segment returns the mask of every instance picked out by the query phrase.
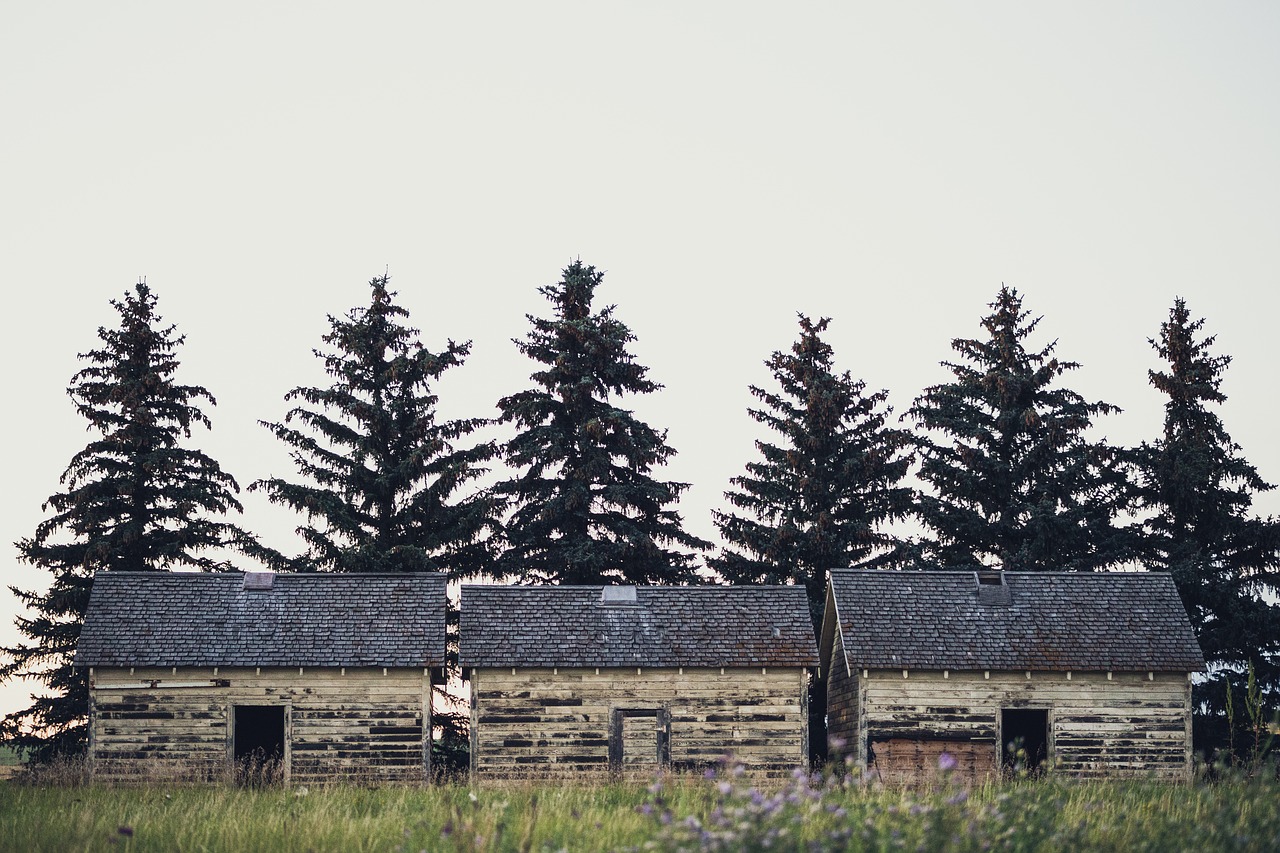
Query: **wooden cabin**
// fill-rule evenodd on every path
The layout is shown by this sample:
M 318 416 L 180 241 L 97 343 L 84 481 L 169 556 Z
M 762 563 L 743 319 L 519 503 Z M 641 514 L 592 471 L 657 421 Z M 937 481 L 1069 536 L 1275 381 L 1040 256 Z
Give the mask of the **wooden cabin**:
M 820 647 L 828 699 L 828 736 L 855 769 L 890 784 L 919 783 L 935 776 L 942 761 L 964 780 L 977 782 L 1006 770 L 1047 770 L 1089 777 L 1148 776 L 1171 781 L 1191 778 L 1191 674 L 1204 668 L 1203 658 L 1171 577 L 1164 573 L 1101 573 L 839 570 L 831 572 Z
M 96 575 L 74 663 L 89 673 L 89 759 L 93 778 L 215 780 L 246 776 L 311 784 L 330 781 L 421 782 L 430 776 L 432 675 L 445 661 L 445 577 L 440 574 L 212 574 L 105 571 Z
M 817 649 L 804 589 L 794 587 L 463 586 L 461 602 L 460 661 L 471 688 L 471 767 L 477 776 L 562 777 L 595 774 L 644 778 L 663 768 L 694 769 L 715 764 L 729 754 L 753 773 L 778 774 L 807 761 L 807 690 L 810 671 L 817 663 Z

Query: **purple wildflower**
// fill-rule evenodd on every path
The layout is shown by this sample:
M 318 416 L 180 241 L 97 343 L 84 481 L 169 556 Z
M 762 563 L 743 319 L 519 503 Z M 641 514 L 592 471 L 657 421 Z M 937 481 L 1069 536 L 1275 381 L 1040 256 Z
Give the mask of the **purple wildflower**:
M 945 772 L 949 772 L 953 770 L 958 766 L 958 762 L 955 756 L 948 752 L 944 751 L 939 755 L 938 762 L 939 769 Z

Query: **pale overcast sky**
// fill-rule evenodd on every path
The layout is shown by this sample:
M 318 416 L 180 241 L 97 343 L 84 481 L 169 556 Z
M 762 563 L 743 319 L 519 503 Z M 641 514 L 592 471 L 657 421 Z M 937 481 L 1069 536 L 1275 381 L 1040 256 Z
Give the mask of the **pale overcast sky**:
M 1268 2 L 899 3 L 597 2 L 576 3 L 9 3 L 0 32 L 0 276 L 6 291 L 3 543 L 31 535 L 70 457 L 90 439 L 64 392 L 98 326 L 118 321 L 109 304 L 143 275 L 160 297 L 160 312 L 187 336 L 179 379 L 214 392 L 213 429 L 192 439 L 241 481 L 295 473 L 284 449 L 256 421 L 281 418 L 287 389 L 324 380 L 313 355 L 327 317 L 368 301 L 367 279 L 386 271 L 431 349 L 450 338 L 475 341 L 472 359 L 439 386 L 447 415 L 492 416 L 496 399 L 525 387 L 533 367 L 510 343 L 550 307 L 536 292 L 576 256 L 607 271 L 599 296 L 639 336 L 633 350 L 665 390 L 632 404 L 680 453 L 662 476 L 695 484 L 680 505 L 691 531 L 715 539 L 710 511 L 753 453 L 747 386 L 770 381 L 762 361 L 796 337 L 796 311 L 829 317 L 838 363 L 904 408 L 924 386 L 943 380 L 952 337 L 978 335 L 977 323 L 1002 282 L 1017 287 L 1062 355 L 1084 364 L 1068 381 L 1083 395 L 1125 408 L 1098 426 L 1115 443 L 1135 443 L 1159 433 L 1162 403 L 1145 378 L 1157 360 L 1147 344 L 1179 294 L 1235 360 L 1226 383 L 1226 426 L 1268 480 L 1280 481 L 1274 382 L 1280 213 L 1280 5 Z M 248 494 L 243 525 L 293 553 L 296 518 Z M 21 588 L 45 588 L 48 575 L 18 564 L 11 549 L 4 580 Z M 0 643 L 14 643 L 15 599 L 0 595 Z M 23 686 L 0 689 L 0 712 L 25 703 Z M 1280 514 L 1274 493 L 1260 509 Z

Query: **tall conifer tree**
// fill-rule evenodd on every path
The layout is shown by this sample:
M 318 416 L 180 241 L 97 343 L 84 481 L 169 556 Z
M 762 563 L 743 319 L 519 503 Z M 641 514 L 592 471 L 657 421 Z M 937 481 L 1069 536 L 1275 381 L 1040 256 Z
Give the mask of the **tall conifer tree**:
M 458 491 L 481 476 L 495 449 L 489 443 L 455 446 L 483 424 L 483 419 L 437 420 L 435 384 L 446 370 L 463 364 L 471 345 L 450 340 L 441 353 L 431 353 L 418 342 L 418 331 L 402 324 L 409 312 L 394 303 L 386 275 L 372 279 L 370 306 L 353 308 L 342 318 L 329 317 L 330 330 L 322 339 L 333 351 L 315 351 L 334 383 L 327 388 L 297 387 L 285 399 L 302 401 L 279 423 L 262 422 L 273 434 L 292 448 L 292 455 L 305 483 L 273 478 L 253 482 L 251 489 L 265 491 L 271 501 L 303 513 L 309 521 L 297 530 L 309 547 L 307 553 L 277 564 L 296 570 L 368 572 L 443 571 L 453 579 L 486 571 L 491 558 L 489 536 L 494 524 L 493 501 L 483 493 L 461 496 Z
M 289 411 L 284 422 L 263 424 L 288 445 L 305 483 L 273 478 L 255 482 L 250 489 L 265 491 L 271 501 L 303 513 L 309 521 L 297 529 L 309 547 L 306 553 L 293 559 L 277 558 L 277 566 L 298 571 L 389 572 L 440 571 L 453 580 L 490 572 L 492 564 L 491 537 L 497 526 L 494 500 L 482 490 L 461 493 L 483 475 L 496 450 L 490 442 L 459 444 L 486 422 L 478 418 L 438 421 L 436 385 L 446 370 L 463 365 L 471 344 L 448 341 L 443 351 L 433 354 L 418 342 L 418 331 L 403 324 L 409 312 L 395 303 L 387 274 L 370 280 L 371 304 L 351 309 L 343 318 L 329 317 L 330 331 L 322 338 L 332 351 L 315 351 L 334 383 L 327 388 L 297 387 L 285 397 L 303 403 Z M 433 745 L 435 766 L 456 770 L 466 764 L 466 715 L 456 709 L 456 699 L 437 688 L 438 708 L 433 717 L 443 734 Z M 456 675 L 457 610 L 450 601 L 447 614 L 450 643 L 448 668 Z
M 500 571 L 521 580 L 571 584 L 684 582 L 696 580 L 688 549 L 703 550 L 708 544 L 683 531 L 681 518 L 673 507 L 688 484 L 659 481 L 650 474 L 674 454 L 665 437 L 614 403 L 624 395 L 650 393 L 659 389 L 626 348 L 635 339 L 630 330 L 613 316 L 613 306 L 592 313 L 592 300 L 604 274 L 576 260 L 565 269 L 560 282 L 539 289 L 555 308 L 551 320 L 527 316 L 533 327 L 526 340 L 515 342 L 520 351 L 544 367 L 531 375 L 536 387 L 499 400 L 500 422 L 515 425 L 518 434 L 502 447 L 504 458 L 518 474 L 495 487 L 511 507 Z
M 799 316 L 800 336 L 788 352 L 775 352 L 767 362 L 780 390 L 749 389 L 763 406 L 748 410 L 750 417 L 779 435 L 779 443 L 756 441 L 761 460 L 746 464 L 747 473 L 730 481 L 736 489 L 724 493 L 730 503 L 745 513 L 713 512 L 717 526 L 728 545 L 711 566 L 732 583 L 764 584 L 795 583 L 805 586 L 816 626 L 820 622 L 825 600 L 825 574 L 828 569 L 858 565 L 875 566 L 891 561 L 901 543 L 883 529 L 888 522 L 906 517 L 913 509 L 913 491 L 902 484 L 911 464 L 909 433 L 885 425 L 890 412 L 885 391 L 866 394 L 864 383 L 834 369 L 832 347 L 821 338 L 830 321 Z
M 1132 536 L 1115 522 L 1129 497 L 1128 475 L 1115 450 L 1086 436 L 1096 417 L 1119 411 L 1113 404 L 1085 401 L 1078 393 L 1056 385 L 1062 375 L 1080 365 L 1054 356 L 1055 342 L 1037 351 L 1025 346 L 1040 320 L 1030 319 L 1016 290 L 1003 286 L 982 324 L 988 335 L 985 339 L 953 339 L 952 346 L 963 359 L 943 363 L 953 374 L 952 381 L 928 388 L 909 410 L 920 430 L 921 477 L 934 491 L 920 495 L 921 519 L 934 533 L 925 550 L 937 568 L 967 568 L 986 564 L 1009 570 L 1093 570 L 1121 562 L 1133 556 Z
M 37 761 L 82 751 L 86 744 L 87 674 L 70 666 L 96 570 L 226 569 L 230 566 L 215 554 L 225 547 L 256 553 L 256 542 L 239 528 L 219 517 L 241 509 L 236 481 L 203 452 L 182 446 L 195 425 L 211 426 L 200 405 L 216 403 L 206 388 L 176 383 L 177 349 L 185 340 L 155 312 L 157 297 L 145 283 L 140 283 L 121 300 L 110 302 L 120 316 L 119 328 L 97 330 L 102 346 L 79 356 L 88 365 L 73 377 L 67 392 L 97 437 L 73 457 L 61 480 L 66 489 L 50 497 L 44 506 L 54 513 L 38 526 L 34 535 L 17 543 L 21 560 L 48 571 L 52 577 L 47 592 L 12 590 L 33 614 L 17 617 L 17 627 L 30 642 L 5 649 L 0 678 L 33 677 L 51 691 L 25 709 L 8 715 L 3 722 L 4 740 L 25 750 Z
M 1157 442 L 1141 447 L 1141 504 L 1152 513 L 1145 524 L 1147 566 L 1171 572 L 1207 660 L 1242 674 L 1251 661 L 1274 707 L 1279 701 L 1273 692 L 1280 688 L 1280 550 L 1280 522 L 1252 514 L 1253 495 L 1273 489 L 1241 455 L 1241 447 L 1232 440 L 1214 408 L 1226 401 L 1220 383 L 1232 357 L 1214 354 L 1215 336 L 1202 336 L 1204 319 L 1192 320 L 1184 300 L 1177 299 L 1152 345 L 1168 369 L 1148 371 L 1151 384 L 1166 397 L 1163 435 Z M 1223 698 L 1222 685 L 1213 681 L 1197 690 L 1197 698 L 1220 708 Z

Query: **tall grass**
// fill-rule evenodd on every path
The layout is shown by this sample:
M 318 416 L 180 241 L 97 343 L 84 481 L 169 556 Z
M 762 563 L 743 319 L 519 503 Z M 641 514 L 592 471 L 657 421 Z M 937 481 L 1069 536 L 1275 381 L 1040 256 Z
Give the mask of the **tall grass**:
M 948 786 L 926 793 L 869 788 L 847 780 L 797 774 L 790 782 L 759 786 L 729 770 L 708 777 L 668 777 L 648 786 L 623 784 L 559 785 L 524 783 L 449 784 L 430 787 L 290 789 L 225 786 L 125 787 L 0 783 L 0 849 L 22 851 L 417 851 L 681 850 L 1151 850 L 1280 850 L 1280 784 L 1255 779 L 1180 786 L 1147 782 L 1022 781 L 969 790 Z

